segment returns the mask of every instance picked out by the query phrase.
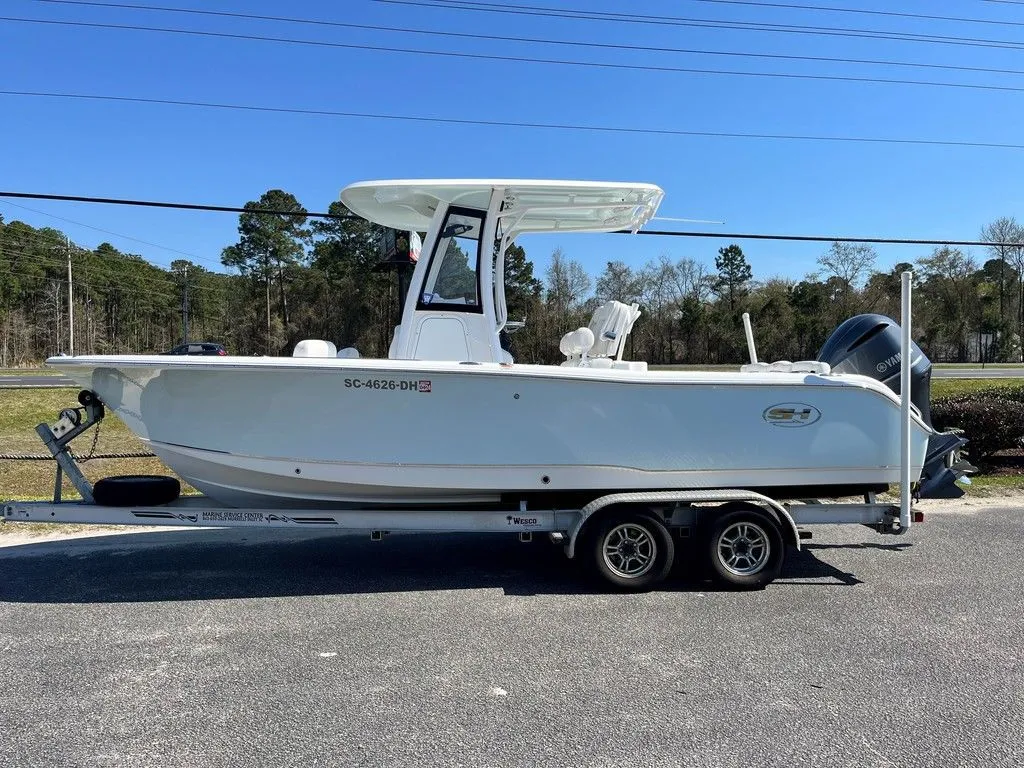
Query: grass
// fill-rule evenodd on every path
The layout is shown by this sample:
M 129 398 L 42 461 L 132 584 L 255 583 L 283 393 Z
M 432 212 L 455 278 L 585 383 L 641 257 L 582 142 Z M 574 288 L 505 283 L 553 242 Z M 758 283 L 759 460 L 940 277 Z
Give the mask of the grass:
M 931 379 L 931 398 L 947 397 L 983 391 L 991 391 L 995 393 L 1002 389 L 1019 387 L 1024 385 L 1024 377 L 1020 378 L 994 379 Z

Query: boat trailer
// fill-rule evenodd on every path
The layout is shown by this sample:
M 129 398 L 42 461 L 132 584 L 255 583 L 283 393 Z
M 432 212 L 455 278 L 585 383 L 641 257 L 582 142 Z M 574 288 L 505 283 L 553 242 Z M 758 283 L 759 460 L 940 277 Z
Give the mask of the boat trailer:
M 84 389 L 77 397 L 81 406 L 62 410 L 55 424 L 40 423 L 35 429 L 56 461 L 54 493 L 52 501 L 10 501 L 2 507 L 2 521 L 113 525 L 170 526 L 206 528 L 246 527 L 369 531 L 371 539 L 379 541 L 392 532 L 446 532 L 515 533 L 523 542 L 543 533 L 563 548 L 568 558 L 580 560 L 612 586 L 627 590 L 651 589 L 669 574 L 680 542 L 691 544 L 713 579 L 732 588 L 764 587 L 780 574 L 787 546 L 798 548 L 812 534 L 802 526 L 821 524 L 862 524 L 882 534 L 903 534 L 922 514 L 909 515 L 905 526 L 899 505 L 879 502 L 869 493 L 862 503 L 781 502 L 751 490 L 729 489 L 611 493 L 593 499 L 580 508 L 534 508 L 524 499 L 501 508 L 413 509 L 323 509 L 301 508 L 244 509 L 225 506 L 204 496 L 181 496 L 162 504 L 142 492 L 134 499 L 110 501 L 101 492 L 100 483 L 132 478 L 107 478 L 93 487 L 81 471 L 69 443 L 102 421 L 106 411 L 94 393 Z M 62 500 L 62 484 L 65 474 L 81 496 L 81 501 Z
M 676 541 L 689 541 L 714 580 L 733 588 L 760 588 L 779 576 L 787 546 L 801 548 L 801 541 L 812 535 L 801 527 L 818 524 L 862 524 L 882 534 L 903 534 L 924 515 L 912 512 L 910 453 L 910 396 L 901 394 L 901 494 L 899 504 L 878 502 L 873 493 L 865 495 L 863 503 L 822 503 L 815 500 L 787 503 L 745 489 L 721 489 L 612 493 L 597 497 L 577 509 L 532 508 L 525 499 L 504 508 L 412 509 L 355 509 L 333 510 L 302 508 L 242 509 L 224 506 L 203 496 L 184 496 L 165 503 L 97 503 L 95 490 L 78 466 L 68 443 L 101 422 L 106 412 L 95 394 L 85 389 L 79 395 L 80 407 L 62 410 L 55 425 L 41 424 L 35 429 L 56 462 L 56 477 L 52 502 L 10 501 L 2 507 L 2 521 L 144 526 L 296 528 L 369 531 L 372 540 L 381 540 L 391 531 L 513 533 L 525 542 L 542 533 L 563 547 L 568 558 L 583 560 L 591 570 L 616 588 L 638 591 L 652 588 L 667 577 L 675 559 Z M 903 274 L 902 360 L 910 360 L 910 272 Z M 64 501 L 61 497 L 63 474 L 67 476 L 81 496 L 81 501 Z M 910 365 L 901 366 L 901 393 L 910 392 Z

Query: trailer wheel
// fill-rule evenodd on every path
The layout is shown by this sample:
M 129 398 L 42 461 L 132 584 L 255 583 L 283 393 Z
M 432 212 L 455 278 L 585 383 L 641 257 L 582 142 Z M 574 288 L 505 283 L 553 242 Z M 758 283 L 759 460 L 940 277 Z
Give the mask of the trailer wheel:
M 781 571 L 784 555 L 783 539 L 777 524 L 764 513 L 750 508 L 745 508 L 722 514 L 711 524 L 707 541 L 707 550 L 710 560 L 712 575 L 715 580 L 729 587 L 744 589 L 762 588 L 778 577 Z
M 105 506 L 156 506 L 174 501 L 180 495 L 180 482 L 175 478 L 167 476 L 114 476 L 98 480 L 93 487 L 93 495 L 97 504 Z
M 612 514 L 597 522 L 597 527 L 589 538 L 588 552 L 596 573 L 609 583 L 620 589 L 632 591 L 647 590 L 664 580 L 672 568 L 674 556 L 674 546 L 672 538 L 665 525 L 652 515 L 636 512 L 622 512 L 617 514 Z

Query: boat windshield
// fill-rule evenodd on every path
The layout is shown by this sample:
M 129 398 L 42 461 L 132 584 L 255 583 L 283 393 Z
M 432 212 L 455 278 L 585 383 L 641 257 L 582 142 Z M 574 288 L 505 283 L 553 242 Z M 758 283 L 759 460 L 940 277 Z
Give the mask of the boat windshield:
M 481 312 L 478 271 L 480 244 L 484 215 L 480 212 L 452 207 L 448 212 L 433 254 L 419 302 L 419 309 Z

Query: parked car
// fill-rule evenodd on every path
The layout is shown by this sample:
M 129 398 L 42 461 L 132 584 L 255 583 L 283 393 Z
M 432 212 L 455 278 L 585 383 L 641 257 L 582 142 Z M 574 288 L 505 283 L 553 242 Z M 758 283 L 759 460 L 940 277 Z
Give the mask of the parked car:
M 227 351 L 223 345 L 218 343 L 202 342 L 191 342 L 179 345 L 168 351 L 161 353 L 171 355 L 213 355 L 222 356 L 227 355 Z

